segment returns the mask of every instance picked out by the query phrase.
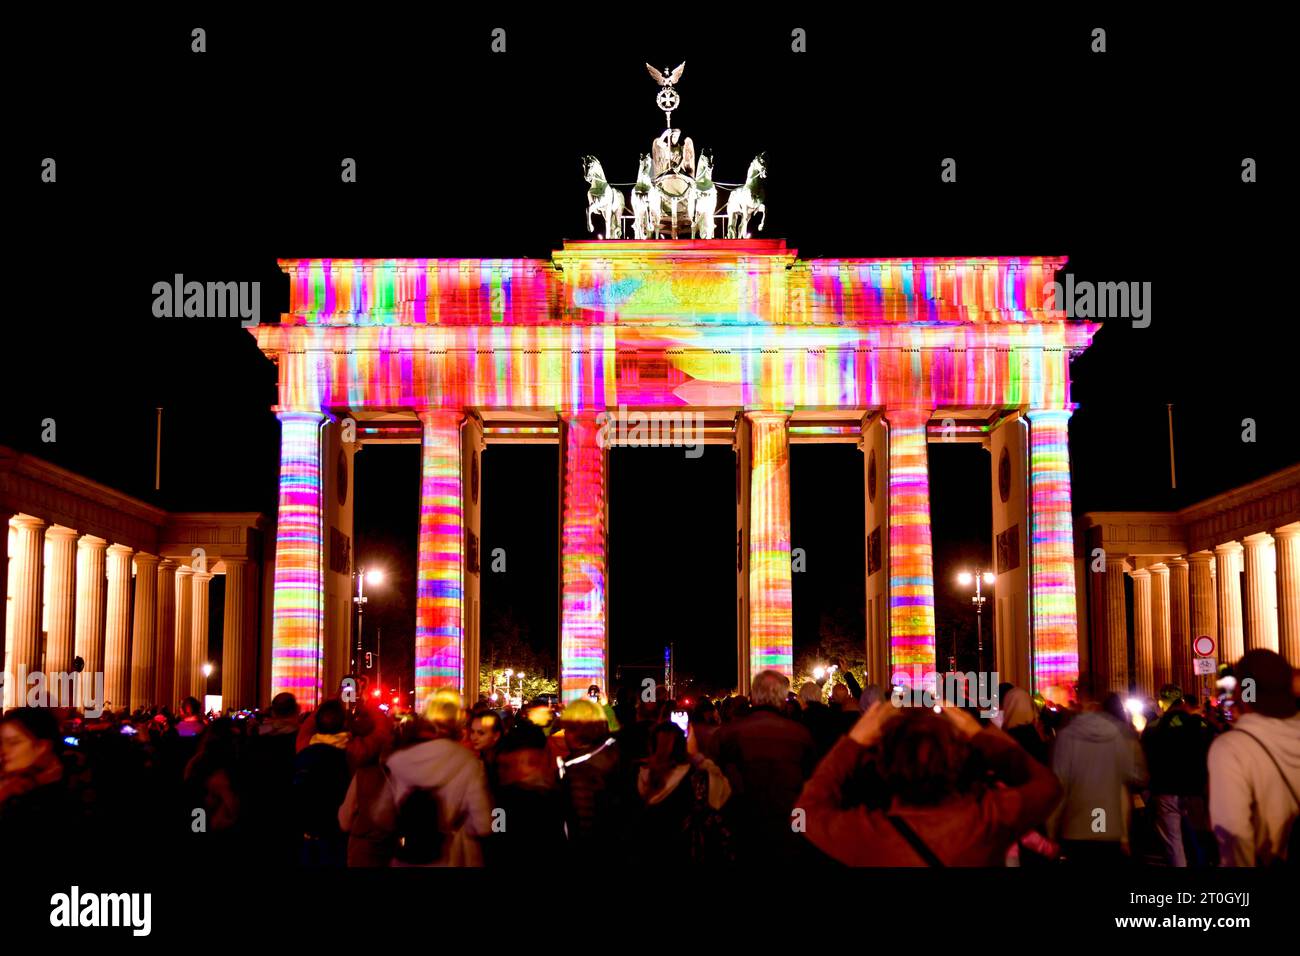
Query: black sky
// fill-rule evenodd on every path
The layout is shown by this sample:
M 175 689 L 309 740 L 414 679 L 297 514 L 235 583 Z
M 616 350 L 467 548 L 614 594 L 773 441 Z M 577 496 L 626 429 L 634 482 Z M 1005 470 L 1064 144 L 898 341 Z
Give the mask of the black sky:
M 716 157 L 719 180 L 736 180 L 758 150 L 770 156 L 767 231 L 806 256 L 1067 254 L 1076 280 L 1152 282 L 1152 326 L 1110 322 L 1073 367 L 1072 461 L 1076 510 L 1179 507 L 1297 461 L 1295 318 L 1284 293 L 1289 252 L 1276 244 L 1291 220 L 1270 155 L 1280 99 L 1261 19 L 1152 22 L 1053 14 L 1037 5 L 1030 15 L 996 11 L 750 15 L 683 8 L 690 29 L 664 30 L 587 13 L 529 21 L 509 14 L 467 23 L 436 13 L 359 17 L 111 19 L 38 15 L 21 37 L 42 78 L 14 89 L 5 220 L 10 241 L 0 439 L 170 509 L 275 511 L 278 446 L 273 368 L 235 321 L 155 320 L 151 285 L 171 277 L 264 283 L 264 321 L 285 308 L 288 292 L 276 256 L 547 256 L 565 238 L 583 238 L 581 155 L 598 154 L 615 180 L 626 180 L 663 121 L 642 63 L 687 64 L 675 124 Z M 619 450 L 611 465 L 611 623 L 616 663 L 652 655 L 675 632 L 682 665 L 726 682 L 733 649 L 731 453 L 713 447 L 697 462 L 663 450 Z M 555 449 L 490 448 L 484 459 L 484 553 L 507 546 L 512 571 L 485 584 L 484 612 L 506 609 L 528 621 L 537 646 L 555 646 Z M 861 458 L 853 448 L 797 448 L 793 452 L 794 544 L 809 551 L 808 572 L 796 578 L 796 642 L 816 641 L 819 611 L 861 600 Z M 409 448 L 378 448 L 362 455 L 357 552 L 409 563 L 391 608 L 393 633 L 412 628 L 418 459 Z M 937 575 L 989 556 L 988 460 L 971 447 L 931 449 Z M 164 488 L 152 491 L 154 407 L 165 406 Z M 1174 406 L 1179 488 L 1168 482 L 1167 402 Z M 1108 27 L 1108 53 L 1089 53 L 1091 27 Z M 208 28 L 208 53 L 190 54 L 190 28 Z M 338 182 L 343 156 L 358 160 L 358 183 Z M 1258 159 L 1260 183 L 1241 183 L 1241 159 Z M 43 156 L 57 158 L 58 183 L 38 181 Z M 489 52 L 492 27 L 507 28 L 507 53 Z M 808 30 L 808 53 L 790 52 L 791 28 Z M 958 182 L 940 183 L 939 162 L 956 157 Z M 41 443 L 42 419 L 58 421 L 57 443 Z M 1244 418 L 1256 420 L 1257 442 L 1240 440 Z

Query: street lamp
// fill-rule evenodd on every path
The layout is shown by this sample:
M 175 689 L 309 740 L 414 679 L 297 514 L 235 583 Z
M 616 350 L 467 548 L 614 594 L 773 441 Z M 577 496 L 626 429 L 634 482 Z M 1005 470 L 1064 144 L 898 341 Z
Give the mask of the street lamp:
M 973 583 L 975 587 L 975 594 L 971 599 L 976 609 L 977 625 L 977 653 L 978 663 L 977 670 L 983 673 L 984 667 L 982 633 L 982 608 L 987 599 L 982 593 L 981 585 L 994 586 L 997 577 L 991 572 L 982 570 L 975 571 L 963 571 L 958 574 L 958 582 L 964 587 L 968 587 Z
M 382 570 L 376 569 L 366 571 L 359 567 L 355 574 L 357 581 L 357 592 L 353 599 L 357 609 L 355 647 L 354 658 L 352 664 L 352 674 L 358 674 L 362 658 L 362 617 L 363 607 L 368 600 L 364 593 L 364 586 L 367 582 L 374 587 L 384 582 L 384 574 Z

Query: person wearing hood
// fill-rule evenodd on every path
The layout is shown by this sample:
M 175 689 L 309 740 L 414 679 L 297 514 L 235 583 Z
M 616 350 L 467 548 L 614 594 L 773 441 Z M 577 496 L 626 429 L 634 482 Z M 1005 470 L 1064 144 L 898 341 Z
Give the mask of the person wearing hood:
M 1130 789 L 1140 789 L 1147 784 L 1148 771 L 1138 737 L 1131 727 L 1094 702 L 1086 702 L 1082 713 L 1075 715 L 1057 735 L 1052 754 L 1052 768 L 1061 783 L 1065 797 L 1049 822 L 1048 836 L 1058 843 L 1067 862 L 1085 865 L 1113 865 L 1126 859 L 1131 805 Z
M 302 841 L 301 858 L 304 866 L 342 867 L 346 862 L 347 834 L 339 827 L 338 812 L 347 792 L 351 775 L 346 756 L 350 735 L 346 729 L 346 711 L 340 699 L 331 699 L 322 703 L 315 714 L 314 731 L 306 747 L 295 756 L 293 790 L 301 824 Z
M 1300 807 L 1300 725 L 1291 664 L 1271 650 L 1257 649 L 1248 652 L 1235 666 L 1237 705 L 1242 713 L 1231 730 L 1217 738 L 1208 750 L 1209 816 L 1220 851 L 1220 863 L 1224 866 L 1268 865 L 1287 860 Z
M 1026 690 L 1018 687 L 1010 687 L 1002 701 L 1002 720 L 1001 729 L 1024 748 L 1029 755 L 1045 766 L 1049 764 L 1049 751 L 1048 744 L 1042 733 L 1032 698 Z
M 398 844 L 395 865 L 483 867 L 482 841 L 491 831 L 492 809 L 484 766 L 476 751 L 460 743 L 466 717 L 458 692 L 448 689 L 435 690 L 426 704 L 421 731 L 415 742 L 392 753 L 386 762 L 394 804 L 398 813 Z M 419 843 L 432 851 L 431 858 L 416 858 L 407 852 L 416 834 Z M 413 808 L 434 815 L 427 821 L 412 820 Z

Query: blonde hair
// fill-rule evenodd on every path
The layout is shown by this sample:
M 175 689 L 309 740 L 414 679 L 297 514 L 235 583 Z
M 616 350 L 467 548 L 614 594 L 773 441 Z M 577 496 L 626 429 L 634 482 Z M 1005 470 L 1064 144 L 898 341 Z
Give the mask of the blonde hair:
M 605 713 L 599 704 L 587 698 L 579 698 L 566 705 L 562 713 L 562 720 L 566 723 L 602 723 L 607 721 Z
M 437 732 L 452 735 L 457 735 L 464 725 L 465 714 L 462 704 L 462 698 L 454 688 L 438 688 L 431 693 L 425 705 L 423 718 Z

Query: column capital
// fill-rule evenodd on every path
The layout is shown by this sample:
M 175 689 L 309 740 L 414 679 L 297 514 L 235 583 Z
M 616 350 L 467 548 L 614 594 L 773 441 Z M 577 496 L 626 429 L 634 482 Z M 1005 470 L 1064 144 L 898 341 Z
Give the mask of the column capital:
M 1183 557 L 1179 556 L 1179 557 L 1170 558 L 1165 563 L 1170 568 L 1186 568 L 1190 566 L 1188 560 Z
M 84 534 L 79 537 L 78 542 L 80 547 L 91 549 L 105 549 L 109 546 L 107 540 L 90 534 Z
M 30 515 L 22 514 L 16 514 L 10 518 L 9 523 L 20 529 L 26 530 L 37 531 L 46 528 L 47 524 L 44 520 Z
M 80 537 L 79 532 L 74 529 L 58 525 L 49 525 L 46 530 L 46 537 L 49 539 L 74 540 Z
M 1130 576 L 1136 579 L 1148 579 L 1150 576 L 1150 568 L 1145 568 L 1135 569 L 1130 572 Z
M 181 567 L 180 563 L 174 559 L 170 558 L 160 558 L 157 563 L 157 567 L 160 572 L 175 572 Z
M 1300 523 L 1297 523 L 1284 526 L 1273 530 L 1271 534 L 1275 542 L 1294 540 L 1300 537 Z
M 193 569 L 188 563 L 174 562 L 177 576 L 185 575 L 193 575 L 197 573 Z M 165 565 L 173 559 L 166 559 L 161 563 Z
M 283 422 L 289 420 L 322 422 L 328 417 L 321 409 L 295 408 L 276 405 L 271 408 L 278 419 Z
M 1242 544 L 1245 548 L 1256 547 L 1263 547 L 1273 543 L 1273 536 L 1267 532 L 1259 532 L 1254 534 L 1247 536 L 1242 539 Z
M 144 552 L 137 552 L 134 556 L 134 561 L 137 568 L 146 570 L 157 568 L 160 562 L 159 556 Z M 112 547 L 122 547 L 117 544 Z
M 926 407 L 906 406 L 887 406 L 883 411 L 883 417 L 887 424 L 891 425 L 908 426 L 925 425 L 929 423 L 934 410 Z
M 421 424 L 440 423 L 445 424 L 453 421 L 457 426 L 466 418 L 466 412 L 462 409 L 452 409 L 432 407 L 416 408 L 415 413 Z M 592 409 L 590 413 L 594 416 L 598 410 Z
M 1167 564 L 1163 562 L 1157 562 L 1147 566 L 1148 571 L 1155 575 L 1168 575 L 1169 571 L 1169 568 Z
M 1224 555 L 1229 555 L 1239 553 L 1244 550 L 1242 544 L 1236 541 L 1230 541 L 1215 546 L 1214 550 L 1215 556 Z
M 1203 564 L 1213 566 L 1214 556 L 1214 552 L 1206 550 L 1193 553 L 1187 555 L 1186 560 L 1189 565 L 1199 565 Z
M 190 570 L 193 575 L 195 584 L 208 584 L 214 576 L 213 572 L 202 571 L 204 572 Z

